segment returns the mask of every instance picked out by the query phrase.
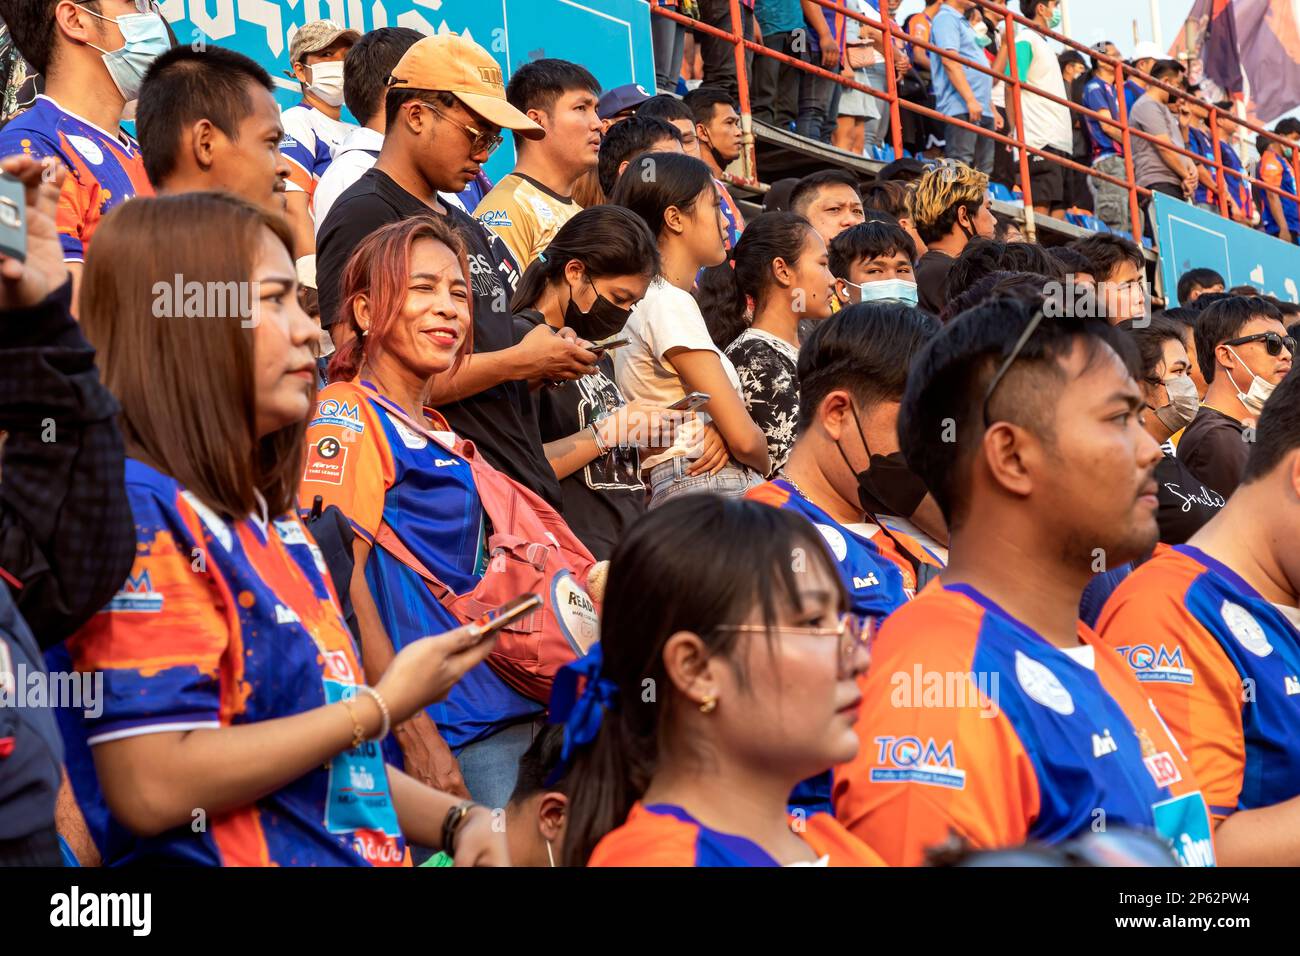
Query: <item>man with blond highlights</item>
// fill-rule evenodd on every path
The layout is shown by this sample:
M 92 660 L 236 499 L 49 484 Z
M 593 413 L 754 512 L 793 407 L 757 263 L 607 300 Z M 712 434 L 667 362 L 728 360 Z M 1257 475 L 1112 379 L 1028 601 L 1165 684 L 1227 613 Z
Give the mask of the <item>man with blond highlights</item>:
M 947 276 L 956 258 L 973 237 L 993 238 L 997 222 L 991 210 L 987 192 L 989 179 L 987 175 L 961 163 L 944 161 L 926 172 L 917 182 L 909 200 L 912 222 L 928 249 L 916 264 L 919 305 L 936 316 L 943 310 Z

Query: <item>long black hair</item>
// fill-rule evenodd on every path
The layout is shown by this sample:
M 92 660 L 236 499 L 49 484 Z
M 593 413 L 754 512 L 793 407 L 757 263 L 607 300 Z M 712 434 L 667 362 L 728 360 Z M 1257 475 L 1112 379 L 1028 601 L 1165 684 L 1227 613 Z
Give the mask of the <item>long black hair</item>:
M 680 497 L 649 513 L 632 526 L 612 555 L 603 608 L 601 678 L 617 685 L 617 702 L 605 711 L 596 739 L 576 753 L 564 781 L 570 798 L 562 856 L 564 866 L 584 866 L 598 842 L 624 821 L 649 784 L 658 765 L 660 735 L 671 731 L 672 714 L 681 704 L 663 663 L 664 644 L 676 632 L 689 631 L 701 637 L 711 654 L 728 658 L 739 636 L 718 626 L 741 623 L 757 605 L 768 628 L 775 626 L 782 606 L 799 607 L 799 574 L 819 560 L 840 592 L 841 607 L 847 607 L 847 598 L 833 560 L 815 526 L 794 513 L 749 501 L 702 494 Z
M 747 299 L 753 299 L 756 315 L 775 280 L 772 264 L 779 257 L 792 267 L 801 254 L 812 227 L 803 216 L 790 212 L 767 212 L 750 221 L 740 240 L 730 253 L 730 262 L 707 270 L 698 285 L 696 296 L 712 339 L 719 349 L 725 349 L 746 329 Z
M 669 208 L 675 207 L 684 212 L 689 211 L 701 195 L 714 181 L 708 166 L 700 160 L 678 153 L 652 152 L 635 157 L 619 179 L 609 200 L 610 204 L 627 208 L 640 217 L 658 241 L 664 228 L 664 215 Z
M 582 263 L 588 276 L 593 278 L 638 275 L 655 277 L 660 271 L 660 255 L 654 237 L 641 218 L 622 206 L 601 205 L 582 210 L 562 226 L 545 250 L 525 271 L 510 304 L 511 311 L 516 313 L 537 303 L 547 285 L 562 276 L 569 261 L 577 260 Z

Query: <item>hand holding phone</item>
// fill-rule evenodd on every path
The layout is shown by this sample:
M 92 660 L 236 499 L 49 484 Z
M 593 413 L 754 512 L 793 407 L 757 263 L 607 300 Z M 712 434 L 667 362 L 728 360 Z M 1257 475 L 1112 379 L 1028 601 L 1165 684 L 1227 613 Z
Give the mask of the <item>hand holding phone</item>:
M 37 305 L 68 280 L 68 274 L 55 220 L 59 198 L 66 171 L 56 160 L 43 163 L 25 155 L 15 155 L 0 160 L 0 309 L 28 308 Z
M 668 406 L 669 410 L 682 411 L 692 411 L 708 403 L 711 397 L 709 394 L 697 391 L 689 393 L 680 400 Z
M 543 599 L 535 593 L 528 593 L 484 614 L 468 625 L 469 632 L 478 640 L 483 640 L 543 605 Z

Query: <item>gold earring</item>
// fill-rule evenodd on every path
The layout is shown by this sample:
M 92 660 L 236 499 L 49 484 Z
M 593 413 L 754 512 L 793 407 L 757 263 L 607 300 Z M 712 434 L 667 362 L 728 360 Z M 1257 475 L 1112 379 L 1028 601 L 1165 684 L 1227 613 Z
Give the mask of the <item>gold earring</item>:
M 699 710 L 703 713 L 708 714 L 713 712 L 716 708 L 717 704 L 717 699 L 711 694 L 705 696 L 703 700 L 699 706 Z

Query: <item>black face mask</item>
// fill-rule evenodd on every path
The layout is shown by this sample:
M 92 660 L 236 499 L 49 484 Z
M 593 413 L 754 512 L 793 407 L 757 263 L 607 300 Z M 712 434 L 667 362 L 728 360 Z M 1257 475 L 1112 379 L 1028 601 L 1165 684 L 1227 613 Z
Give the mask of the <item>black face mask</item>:
M 869 455 L 869 470 L 855 472 L 859 488 L 859 500 L 864 512 L 870 515 L 893 514 L 906 518 L 912 515 L 928 493 L 926 486 L 907 466 L 900 451 L 885 456 L 871 453 L 855 407 L 850 405 L 863 447 Z M 838 441 L 837 446 L 846 464 L 853 469 Z
M 597 291 L 588 276 L 587 281 L 596 293 L 596 300 L 587 312 L 580 311 L 572 294 L 565 311 L 564 321 L 566 326 L 572 328 L 579 337 L 592 342 L 596 342 L 618 334 L 624 327 L 630 315 L 630 309 L 621 309 Z

